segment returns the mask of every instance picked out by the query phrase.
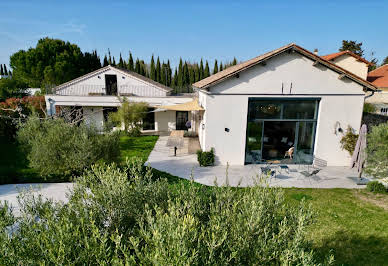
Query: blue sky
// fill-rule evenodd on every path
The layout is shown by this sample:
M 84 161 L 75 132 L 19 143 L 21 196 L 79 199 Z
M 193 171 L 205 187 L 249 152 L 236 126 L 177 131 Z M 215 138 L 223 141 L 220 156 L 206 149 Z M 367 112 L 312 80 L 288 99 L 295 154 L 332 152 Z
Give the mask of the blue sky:
M 310 50 L 318 47 L 320 55 L 336 52 L 344 38 L 363 42 L 366 58 L 370 59 L 372 50 L 380 61 L 388 55 L 388 1 L 341 1 L 337 0 L 325 1 L 186 1 L 90 1 L 83 0 L 73 1 L 37 1 L 0 0 L 0 63 L 9 63 L 9 56 L 16 51 L 35 46 L 38 39 L 46 36 L 67 40 L 80 46 L 83 51 L 90 51 L 96 49 L 102 58 L 109 48 L 117 60 L 120 52 L 127 58 L 129 49 L 137 57 L 149 61 L 151 54 L 159 55 L 163 59 L 171 59 L 174 66 L 180 57 L 193 61 L 199 61 L 201 57 L 212 61 L 216 58 L 225 61 L 233 60 L 234 55 L 240 62 L 286 44 L 294 42 Z

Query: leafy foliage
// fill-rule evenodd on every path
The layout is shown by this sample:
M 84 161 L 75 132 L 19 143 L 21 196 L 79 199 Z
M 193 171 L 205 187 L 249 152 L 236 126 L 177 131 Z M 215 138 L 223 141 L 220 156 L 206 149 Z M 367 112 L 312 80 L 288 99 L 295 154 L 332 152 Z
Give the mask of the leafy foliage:
M 362 42 L 358 43 L 357 42 L 357 41 L 348 40 L 344 40 L 342 41 L 342 45 L 339 50 L 340 51 L 346 51 L 348 50 L 352 52 L 357 55 L 362 56 L 363 56 L 364 52 L 364 51 L 362 48 Z
M 372 127 L 371 131 L 368 135 L 367 140 L 367 157 L 366 172 L 377 178 L 388 178 L 388 121 L 387 123 L 381 124 L 377 126 Z
M 0 218 L 0 248 L 3 254 L 0 258 L 0 264 L 10 265 L 21 264 L 95 264 L 188 265 L 220 265 L 233 264 L 238 265 L 265 264 L 284 265 L 297 264 L 312 265 L 317 264 L 306 240 L 306 228 L 312 221 L 311 211 L 303 202 L 290 206 L 284 201 L 283 189 L 258 186 L 247 188 L 242 191 L 226 187 L 211 189 L 201 186 L 178 187 L 176 192 L 170 194 L 166 179 L 154 180 L 150 169 L 144 169 L 141 160 L 130 160 L 122 170 L 110 165 L 95 165 L 79 179 L 70 195 L 69 203 L 65 205 L 57 204 L 37 198 L 26 197 L 22 198 L 21 216 L 17 218 L 5 208 L 0 208 L 4 214 Z M 15 219 L 18 225 L 10 232 L 10 225 Z
M 100 160 L 110 162 L 118 160 L 119 154 L 119 135 L 116 133 L 101 135 L 92 127 L 83 124 L 77 126 L 65 123 L 63 119 L 44 119 L 42 120 L 37 117 L 32 116 L 22 125 L 17 134 L 18 139 L 28 156 L 29 163 L 31 167 L 39 171 L 43 175 L 47 176 L 52 175 L 62 175 L 67 176 L 73 174 L 80 173 L 85 169 Z
M 101 67 L 101 62 L 95 50 L 93 53 L 82 53 L 79 47 L 75 44 L 57 39 L 51 39 L 47 37 L 39 40 L 35 48 L 31 48 L 26 51 L 21 50 L 14 54 L 10 58 L 10 64 L 13 70 L 13 77 L 31 87 L 51 87 L 68 81 L 97 69 Z
M 371 192 L 381 193 L 385 193 L 387 192 L 387 188 L 383 184 L 378 181 L 372 181 L 367 183 L 367 190 Z
M 128 133 L 133 136 L 139 136 L 140 134 L 141 125 L 142 121 L 145 117 L 148 109 L 148 104 L 143 102 L 130 102 L 125 98 L 124 98 L 121 105 L 118 109 L 118 111 L 110 114 L 109 119 L 112 121 L 118 126 L 124 125 L 124 131 Z
M 213 147 L 210 151 L 206 152 L 207 151 L 198 150 L 197 153 L 197 159 L 199 163 L 200 166 L 210 166 L 214 165 L 215 157 L 214 150 Z
M 376 112 L 376 108 L 373 104 L 369 103 L 364 103 L 363 110 L 363 112 L 368 113 L 372 113 Z
M 0 81 L 0 101 L 4 101 L 9 98 L 18 97 L 22 97 L 26 95 L 26 92 L 25 92 L 28 87 L 29 86 L 25 83 L 19 80 L 12 78 L 1 78 Z
M 351 157 L 353 153 L 357 142 L 358 136 L 358 134 L 355 134 L 353 129 L 349 126 L 348 127 L 345 134 L 341 139 L 340 141 L 341 145 L 341 148 L 344 149 L 350 153 Z

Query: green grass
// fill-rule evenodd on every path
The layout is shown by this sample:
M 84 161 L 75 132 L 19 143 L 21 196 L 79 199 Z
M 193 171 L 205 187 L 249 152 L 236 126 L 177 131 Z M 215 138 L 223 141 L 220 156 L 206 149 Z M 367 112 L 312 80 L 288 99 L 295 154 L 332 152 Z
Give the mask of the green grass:
M 337 265 L 388 265 L 388 209 L 385 209 L 380 206 L 388 206 L 388 194 L 374 194 L 364 190 L 350 189 L 302 189 L 293 188 L 285 190 L 286 197 L 290 203 L 297 203 L 303 198 L 311 204 L 316 214 L 315 222 L 309 229 L 308 235 L 318 256 L 322 258 L 332 250 Z
M 158 138 L 158 136 L 143 136 L 135 137 L 125 136 L 121 136 L 120 140 L 121 162 L 125 161 L 126 157 L 130 158 L 131 157 L 136 157 L 141 158 L 144 162 L 146 161 L 156 142 Z

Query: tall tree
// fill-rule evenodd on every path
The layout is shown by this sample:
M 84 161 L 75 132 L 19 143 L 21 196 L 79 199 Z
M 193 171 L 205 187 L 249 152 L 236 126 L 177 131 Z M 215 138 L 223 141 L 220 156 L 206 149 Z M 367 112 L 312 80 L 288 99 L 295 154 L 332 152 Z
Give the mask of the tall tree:
M 220 66 L 220 70 L 218 71 L 223 71 L 223 65 L 221 61 Z
M 234 56 L 233 62 L 232 60 L 232 65 L 237 65 L 237 60 Z
M 170 65 L 170 61 L 168 59 L 167 64 L 167 68 L 168 74 L 167 72 L 168 76 L 167 81 L 167 86 L 170 86 L 172 81 L 172 70 Z
M 176 84 L 178 88 L 182 88 L 184 84 L 183 71 L 183 62 L 181 57 L 180 60 L 179 64 L 178 69 L 177 84 Z
M 0 68 L 0 75 L 4 75 L 3 65 L 1 63 Z
M 113 55 L 113 60 L 112 65 L 115 66 L 116 66 L 116 64 L 115 57 Z
M 135 68 L 135 72 L 139 74 L 141 73 L 140 66 L 140 62 L 138 58 L 136 59 Z
M 386 57 L 385 58 L 382 63 L 382 65 L 388 64 L 388 56 Z
M 358 43 L 357 42 L 357 41 L 348 40 L 344 40 L 342 41 L 342 45 L 339 50 L 340 51 L 344 51 L 348 50 L 360 56 L 363 56 L 364 52 L 364 51 L 362 48 L 362 42 Z
M 124 63 L 121 53 L 120 54 L 119 62 L 118 66 L 122 68 L 124 68 Z
M 158 82 L 160 82 L 161 78 L 161 65 L 160 60 L 158 55 L 156 66 L 156 71 L 155 80 Z
M 109 65 L 109 63 L 106 55 L 104 56 L 103 65 L 104 67 Z
M 204 71 L 204 78 L 211 76 L 210 75 L 210 71 L 208 62 L 206 59 L 206 63 Z
M 4 65 L 4 75 L 8 75 L 8 71 L 5 63 Z
M 112 59 L 109 47 L 108 49 L 108 61 L 109 65 L 112 65 L 113 62 Z
M 150 65 L 150 79 L 155 80 L 156 80 L 156 71 L 154 59 L 154 55 L 152 55 Z
M 134 71 L 135 70 L 133 57 L 131 51 L 129 54 L 128 64 L 128 68 L 130 71 Z
M 213 74 L 216 74 L 218 71 L 218 63 L 216 58 L 214 65 L 213 72 Z
M 200 79 L 201 81 L 204 77 L 204 70 L 203 61 L 201 57 L 199 71 L 200 75 Z

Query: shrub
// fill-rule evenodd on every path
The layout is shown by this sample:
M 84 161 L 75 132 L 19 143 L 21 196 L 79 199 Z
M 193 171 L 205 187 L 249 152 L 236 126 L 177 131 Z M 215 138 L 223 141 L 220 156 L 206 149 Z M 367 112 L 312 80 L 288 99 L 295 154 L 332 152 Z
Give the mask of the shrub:
M 352 156 L 358 139 L 358 134 L 355 134 L 353 129 L 349 126 L 348 127 L 346 131 L 346 134 L 342 137 L 340 141 L 341 145 L 341 148 L 344 149 L 349 152 L 350 156 Z
M 387 189 L 384 185 L 378 181 L 372 181 L 367 183 L 367 190 L 371 192 L 383 193 L 387 192 Z
M 102 135 L 98 134 L 96 129 L 83 124 L 77 126 L 66 123 L 61 119 L 46 119 L 42 120 L 37 117 L 30 117 L 26 123 L 22 124 L 18 132 L 18 140 L 27 156 L 30 166 L 39 171 L 41 175 L 47 176 L 52 175 L 62 175 L 67 176 L 73 174 L 78 174 L 98 161 L 101 160 L 108 162 L 117 161 L 120 152 L 119 145 L 119 135 L 116 133 Z
M 376 108 L 373 104 L 369 103 L 364 103 L 363 112 L 368 113 L 372 113 L 376 112 Z
M 377 178 L 384 178 L 388 177 L 388 122 L 383 124 L 373 127 L 367 137 L 367 154 L 366 173 L 367 173 Z
M 210 151 L 206 152 L 207 151 L 198 150 L 197 153 L 197 159 L 199 163 L 200 166 L 212 166 L 214 165 L 215 157 L 214 153 L 214 149 L 212 148 Z
M 312 221 L 311 211 L 302 200 L 300 204 L 288 205 L 285 201 L 282 189 L 257 186 L 238 190 L 225 187 L 211 189 L 207 187 L 192 184 L 178 187 L 177 193 L 170 193 L 167 180 L 153 180 L 150 169 L 144 168 L 140 160 L 132 160 L 122 169 L 109 165 L 100 165 L 94 166 L 78 179 L 66 205 L 45 201 L 40 198 L 22 197 L 21 216 L 16 218 L 6 209 L 0 207 L 0 248 L 2 252 L 0 259 L 0 265 L 54 264 L 58 265 L 91 264 L 189 265 L 250 265 L 254 264 L 261 265 L 315 265 L 314 255 L 306 238 L 307 227 Z M 18 225 L 10 232 L 10 225 L 15 218 Z

